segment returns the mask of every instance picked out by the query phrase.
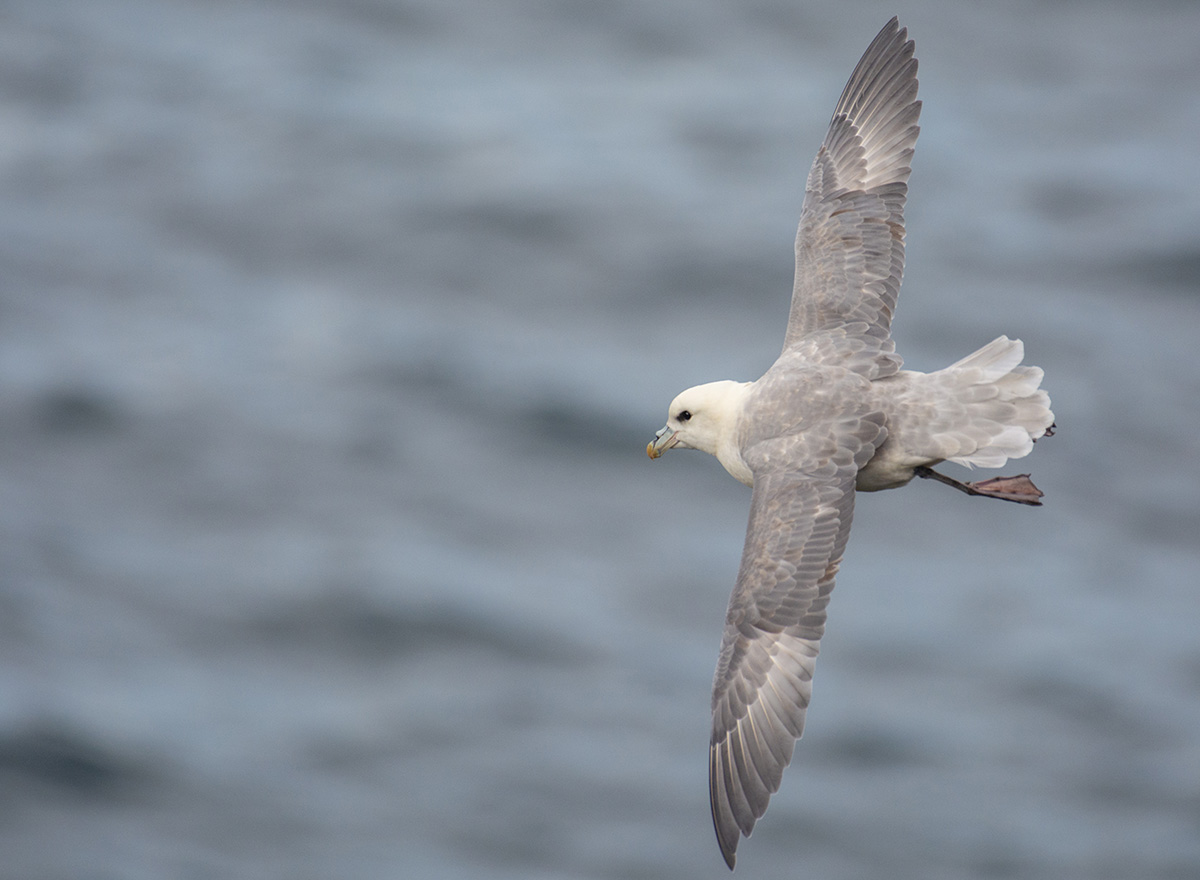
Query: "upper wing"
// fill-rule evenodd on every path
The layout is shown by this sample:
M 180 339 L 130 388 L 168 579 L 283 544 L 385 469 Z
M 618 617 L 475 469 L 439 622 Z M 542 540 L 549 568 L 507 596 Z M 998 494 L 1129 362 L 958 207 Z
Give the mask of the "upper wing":
M 824 628 L 827 604 L 848 538 L 853 510 L 855 476 L 886 435 L 881 414 L 845 418 L 829 431 L 811 430 L 770 441 L 763 460 L 791 461 L 792 467 L 756 469 L 749 525 L 737 582 L 729 605 L 712 697 L 713 727 L 710 745 L 710 799 L 715 830 L 725 861 L 732 869 L 740 833 L 748 836 L 776 790 L 804 724 L 814 665 Z
M 882 353 L 894 351 L 888 336 L 904 266 L 904 210 L 911 159 L 918 134 L 917 67 L 913 43 L 894 17 L 868 47 L 847 83 L 810 172 L 796 240 L 796 267 L 793 297 L 785 341 L 785 350 L 805 335 L 823 329 L 841 328 L 848 335 L 871 338 Z M 896 358 L 894 365 L 883 370 L 891 373 L 900 367 Z

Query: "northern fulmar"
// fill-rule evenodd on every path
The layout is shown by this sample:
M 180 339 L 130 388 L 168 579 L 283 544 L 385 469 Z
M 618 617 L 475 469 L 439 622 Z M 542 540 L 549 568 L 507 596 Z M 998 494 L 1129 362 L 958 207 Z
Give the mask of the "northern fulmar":
M 856 492 L 902 487 L 915 476 L 937 480 L 973 495 L 1037 505 L 1042 495 L 1026 475 L 963 483 L 931 469 L 941 461 L 992 468 L 1029 454 L 1036 439 L 1051 434 L 1054 420 L 1041 369 L 1023 364 L 1023 343 L 1001 336 L 951 366 L 928 374 L 903 370 L 889 331 L 904 268 L 904 209 L 920 109 L 913 43 L 894 17 L 867 48 L 845 87 L 808 177 L 795 246 L 795 282 L 782 354 L 762 377 L 752 382 L 720 381 L 688 388 L 671 402 L 667 422 L 646 449 L 653 460 L 672 448 L 698 449 L 716 456 L 730 474 L 753 489 L 744 551 L 729 606 L 713 685 L 709 777 L 712 818 L 723 858 L 732 870 L 741 834 L 748 837 L 779 783 L 803 729 L 828 601 L 849 535 Z

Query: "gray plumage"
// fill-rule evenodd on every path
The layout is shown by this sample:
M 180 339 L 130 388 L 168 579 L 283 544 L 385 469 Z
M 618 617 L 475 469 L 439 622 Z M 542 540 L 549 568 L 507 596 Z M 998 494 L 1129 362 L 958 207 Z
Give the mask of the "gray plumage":
M 713 688 L 709 796 L 720 850 L 731 869 L 741 835 L 748 836 L 778 787 L 804 725 L 829 597 L 847 544 L 856 492 L 899 487 L 943 460 L 992 467 L 1026 454 L 1053 422 L 1040 368 L 1021 365 L 1023 345 L 1002 336 L 950 367 L 930 374 L 904 371 L 889 334 L 904 267 L 904 208 L 920 109 L 913 44 L 893 18 L 871 43 L 848 81 L 808 177 L 796 242 L 796 276 L 783 353 L 757 382 L 716 382 L 687 389 L 672 402 L 667 423 L 647 449 L 653 459 L 674 446 L 714 453 L 731 474 L 754 489 L 741 565 L 727 612 Z M 985 483 L 964 484 L 936 475 L 968 492 L 1036 504 L 1028 478 L 1001 478 L 1003 490 Z

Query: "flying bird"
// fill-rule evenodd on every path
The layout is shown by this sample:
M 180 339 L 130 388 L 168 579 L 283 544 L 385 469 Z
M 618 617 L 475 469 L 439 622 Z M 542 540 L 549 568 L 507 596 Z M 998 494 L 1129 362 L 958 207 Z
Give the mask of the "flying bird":
M 997 468 L 1030 452 L 1036 439 L 1051 434 L 1054 420 L 1041 369 L 1023 364 L 1023 343 L 1001 336 L 951 366 L 928 374 L 904 370 L 889 332 L 904 267 L 904 209 L 920 110 L 913 43 L 894 17 L 873 40 L 849 78 L 808 176 L 795 247 L 795 282 L 782 354 L 757 382 L 718 381 L 686 389 L 671 402 L 666 423 L 646 449 L 652 459 L 679 447 L 714 454 L 730 474 L 753 489 L 743 556 L 727 612 L 713 687 L 709 779 L 712 819 L 723 858 L 732 870 L 738 845 L 765 811 L 802 732 L 829 599 L 849 535 L 856 492 L 902 487 L 916 476 L 940 481 L 969 494 L 1038 506 L 1042 494 L 1026 475 L 963 483 L 931 469 L 940 462 Z

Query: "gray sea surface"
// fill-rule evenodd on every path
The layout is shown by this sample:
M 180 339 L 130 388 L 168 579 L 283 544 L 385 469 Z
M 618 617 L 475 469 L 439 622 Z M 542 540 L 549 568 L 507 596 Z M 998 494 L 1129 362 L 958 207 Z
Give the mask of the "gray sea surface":
M 871 37 L 896 12 L 917 42 L 924 110 L 910 193 L 908 266 L 894 334 L 910 368 L 938 369 L 1002 333 L 1023 339 L 1053 398 L 1059 432 L 1005 472 L 1030 471 L 1047 498 L 1040 510 L 967 497 L 928 482 L 862 497 L 831 610 L 806 732 L 769 812 L 739 852 L 738 876 L 902 880 L 1183 880 L 1200 874 L 1200 3 L 1176 2 L 914 2 L 399 0 L 10 0 L 0 5 L 0 879 L 724 878 L 707 811 L 708 690 L 750 498 L 710 457 L 676 452 L 651 464 L 643 450 L 679 389 L 707 380 L 758 377 L 781 347 L 804 178 L 844 81 Z

